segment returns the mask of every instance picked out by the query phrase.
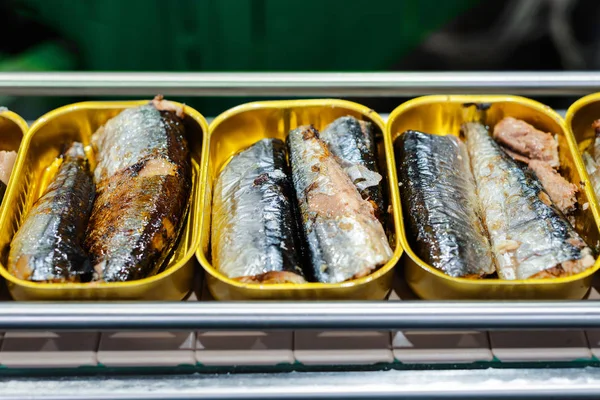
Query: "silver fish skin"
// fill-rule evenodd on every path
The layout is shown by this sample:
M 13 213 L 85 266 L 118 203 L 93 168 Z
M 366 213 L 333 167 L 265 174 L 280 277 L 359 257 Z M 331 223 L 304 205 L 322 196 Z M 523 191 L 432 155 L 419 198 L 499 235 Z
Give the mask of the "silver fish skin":
M 91 263 L 82 247 L 87 223 L 90 215 L 95 193 L 91 172 L 81 143 L 75 142 L 67 151 L 56 175 L 43 194 L 34 204 L 11 242 L 8 264 L 9 273 L 20 279 L 35 281 L 64 282 L 80 282 L 90 280 L 92 275 Z
M 319 137 L 318 131 L 313 126 L 302 126 L 291 131 L 287 138 L 294 184 L 299 205 L 304 234 L 307 242 L 314 279 L 319 282 L 330 283 L 337 283 L 365 276 L 388 261 L 394 255 L 382 226 L 376 217 L 371 203 L 363 199 L 357 189 L 344 170 L 329 151 L 326 145 Z
M 264 139 L 235 155 L 218 176 L 214 191 L 211 228 L 212 260 L 213 266 L 228 277 L 245 282 L 278 283 L 305 283 L 301 260 L 298 215 L 294 205 L 296 201 L 287 160 L 287 153 L 285 143 L 278 139 Z
M 483 212 L 483 221 L 490 237 L 499 277 L 506 280 L 537 278 L 548 278 L 574 275 L 583 271 L 593 265 L 595 260 L 590 249 L 562 214 L 552 203 L 550 198 L 532 172 L 521 167 L 504 152 L 491 136 L 484 125 L 473 122 L 463 125 L 463 131 L 466 137 L 472 167 Z
M 96 151 L 97 164 L 94 173 L 96 182 L 100 182 L 115 175 L 119 172 L 144 160 L 150 159 L 179 160 L 186 157 L 182 154 L 187 151 L 187 144 L 183 138 L 177 135 L 170 135 L 164 120 L 161 108 L 154 102 L 138 107 L 126 109 L 117 116 L 111 119 L 103 126 L 96 131 L 92 137 L 92 143 Z M 160 102 L 163 103 L 168 104 L 167 100 Z
M 379 172 L 377 164 L 377 150 L 373 124 L 366 121 L 361 121 L 351 116 L 345 116 L 337 119 L 328 125 L 320 134 L 320 138 L 326 143 L 328 148 L 342 166 L 361 194 L 363 198 L 370 201 L 374 207 L 376 215 L 382 220 L 381 214 L 385 213 L 385 200 L 382 185 L 382 176 Z

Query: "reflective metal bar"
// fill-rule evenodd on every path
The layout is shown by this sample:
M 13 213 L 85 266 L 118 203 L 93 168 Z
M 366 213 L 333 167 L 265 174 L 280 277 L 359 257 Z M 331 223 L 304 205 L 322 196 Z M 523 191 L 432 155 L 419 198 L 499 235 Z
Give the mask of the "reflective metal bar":
M 0 381 L 0 399 L 29 399 L 33 397 L 43 399 L 73 399 L 118 400 L 157 399 L 247 400 L 288 399 L 300 400 L 335 399 L 454 399 L 513 399 L 533 398 L 556 399 L 600 399 L 600 370 L 595 368 L 579 369 L 556 369 L 507 369 L 461 370 L 343 372 L 253 374 L 123 377 L 85 377 L 69 378 L 39 377 L 35 379 L 12 379 L 8 381 Z
M 100 303 L 4 303 L 0 309 L 0 331 L 9 330 L 189 330 L 199 329 L 206 330 L 354 329 L 358 330 L 393 329 L 443 329 L 474 329 L 479 330 L 561 328 L 600 328 L 600 305 L 595 301 L 577 302 L 416 302 L 400 301 L 396 302 L 299 302 L 289 303 L 257 302 L 222 302 Z
M 65 95 L 88 96 L 103 95 L 148 96 L 160 93 L 171 96 L 177 95 L 194 96 L 295 96 L 373 96 L 398 97 L 431 94 L 465 93 L 480 94 L 504 93 L 528 95 L 582 95 L 600 90 L 600 72 L 566 72 L 372 72 L 356 73 L 166 73 L 154 72 L 138 73 L 110 72 L 59 72 L 37 73 L 7 72 L 0 73 L 0 95 L 50 96 Z

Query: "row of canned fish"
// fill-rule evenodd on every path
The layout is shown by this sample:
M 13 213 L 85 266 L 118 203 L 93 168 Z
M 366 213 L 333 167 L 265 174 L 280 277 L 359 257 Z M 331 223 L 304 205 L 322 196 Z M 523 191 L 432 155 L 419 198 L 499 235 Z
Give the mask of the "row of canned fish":
M 428 96 L 408 101 L 393 111 L 386 125 L 378 114 L 359 104 L 338 100 L 274 101 L 241 105 L 218 116 L 208 128 L 203 116 L 190 107 L 156 98 L 152 101 L 80 103 L 53 110 L 28 128 L 19 117 L 7 111 L 0 114 L 0 150 L 19 151 L 0 213 L 0 272 L 16 300 L 119 299 L 175 300 L 184 298 L 192 289 L 196 258 L 204 269 L 210 291 L 216 299 L 383 299 L 389 293 L 394 267 L 402 257 L 405 279 L 416 294 L 425 299 L 561 298 L 580 299 L 587 293 L 598 262 L 600 211 L 582 157 L 594 182 L 597 168 L 593 122 L 600 117 L 600 95 L 591 95 L 572 105 L 565 122 L 556 112 L 533 100 L 512 96 Z

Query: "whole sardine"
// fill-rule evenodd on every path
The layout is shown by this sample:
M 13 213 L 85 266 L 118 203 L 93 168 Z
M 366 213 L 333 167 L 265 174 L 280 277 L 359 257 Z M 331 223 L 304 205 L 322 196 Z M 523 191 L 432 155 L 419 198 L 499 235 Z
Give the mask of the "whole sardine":
M 212 246 L 213 266 L 229 277 L 248 282 L 280 283 L 285 282 L 301 283 L 305 281 L 300 259 L 300 246 L 298 216 L 294 209 L 295 197 L 287 161 L 285 144 L 279 139 L 263 139 L 233 157 L 220 174 L 217 180 L 213 197 L 212 226 Z
M 91 264 L 82 247 L 87 223 L 89 218 L 95 193 L 91 172 L 81 143 L 75 142 L 66 152 L 56 175 L 43 194 L 34 204 L 12 240 L 8 260 L 8 270 L 14 276 L 20 279 L 35 281 L 64 282 L 77 282 L 88 281 L 92 275 Z
M 95 173 L 98 195 L 93 207 L 85 243 L 94 266 L 95 280 L 110 281 L 126 281 L 139 279 L 155 274 L 172 248 L 178 236 L 190 196 L 191 180 L 191 167 L 183 122 L 183 111 L 159 97 L 149 104 L 125 110 L 110 120 L 92 136 L 92 141 L 96 150 L 97 164 Z
M 531 171 L 520 167 L 507 155 L 493 139 L 485 127 L 479 123 L 468 123 L 462 126 L 465 133 L 473 171 L 483 212 L 483 221 L 490 237 L 498 271 L 500 278 L 509 280 L 548 277 L 569 276 L 583 271 L 595 263 L 590 249 L 565 218 L 552 203 L 549 197 Z
M 469 157 L 465 145 L 456 137 L 451 135 L 443 136 L 433 135 L 415 131 L 406 131 L 395 140 L 394 147 L 398 167 L 401 199 L 409 236 L 413 241 L 417 255 L 425 262 L 453 277 L 481 277 L 496 272 L 489 243 L 480 219 L 481 212 L 477 198 L 476 189 L 469 163 Z
M 379 173 L 377 165 L 377 151 L 373 123 L 359 120 L 351 116 L 346 116 L 337 119 L 329 125 L 321 132 L 320 137 L 327 145 L 330 151 L 340 163 L 361 194 L 363 198 L 371 202 L 378 217 L 385 211 L 384 197 L 381 185 L 382 177 Z
M 303 229 L 308 245 L 314 278 L 319 282 L 336 283 L 367 275 L 378 267 L 386 263 L 393 255 L 382 226 L 375 216 L 372 204 L 364 200 L 348 176 L 329 151 L 326 145 L 319 137 L 319 133 L 311 126 L 303 126 L 289 132 L 288 140 L 294 184 L 300 207 Z

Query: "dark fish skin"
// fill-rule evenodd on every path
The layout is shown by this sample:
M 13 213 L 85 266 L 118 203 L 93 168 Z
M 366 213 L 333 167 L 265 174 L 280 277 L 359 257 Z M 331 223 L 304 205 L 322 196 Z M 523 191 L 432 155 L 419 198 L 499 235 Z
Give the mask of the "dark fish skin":
M 189 200 L 191 187 L 191 166 L 183 122 L 172 109 L 171 103 L 156 100 L 151 104 L 126 110 L 111 120 L 95 134 L 92 140 L 97 150 L 98 164 L 95 171 L 98 195 L 94 204 L 88 227 L 85 243 L 94 267 L 94 280 L 112 282 L 142 279 L 156 273 L 175 244 L 183 223 Z
M 337 119 L 326 127 L 320 134 L 321 139 L 325 142 L 331 152 L 341 164 L 357 187 L 363 198 L 370 201 L 373 205 L 376 216 L 382 221 L 382 214 L 386 212 L 385 197 L 382 188 L 382 183 L 377 164 L 377 152 L 374 128 L 372 123 L 359 120 L 351 116 L 346 116 Z
M 11 242 L 8 265 L 9 273 L 20 279 L 42 282 L 84 282 L 91 280 L 92 272 L 90 261 L 82 247 L 86 228 L 95 194 L 95 190 L 91 173 L 82 145 L 76 142 L 67 151 L 56 175 L 43 194 L 34 204 Z
M 415 252 L 425 262 L 453 277 L 481 277 L 495 272 L 490 246 L 481 222 L 474 180 L 470 170 L 468 155 L 465 145 L 455 136 L 440 136 L 414 131 L 407 131 L 394 140 L 394 146 L 403 212 L 408 236 L 413 241 Z
M 212 243 L 213 266 L 229 277 L 244 282 L 279 283 L 301 283 L 305 282 L 300 255 L 301 241 L 299 234 L 298 212 L 295 208 L 295 195 L 291 180 L 291 173 L 287 164 L 287 154 L 284 142 L 277 139 L 263 139 L 234 156 L 220 174 L 217 180 L 213 196 Z
M 287 143 L 289 150 L 293 181 L 299 205 L 304 236 L 306 240 L 312 275 L 316 281 L 326 283 L 338 283 L 366 276 L 389 261 L 393 253 L 381 223 L 375 216 L 372 203 L 363 199 L 355 186 L 341 166 L 329 151 L 327 146 L 319 137 L 318 131 L 313 126 L 302 126 L 289 132 Z

